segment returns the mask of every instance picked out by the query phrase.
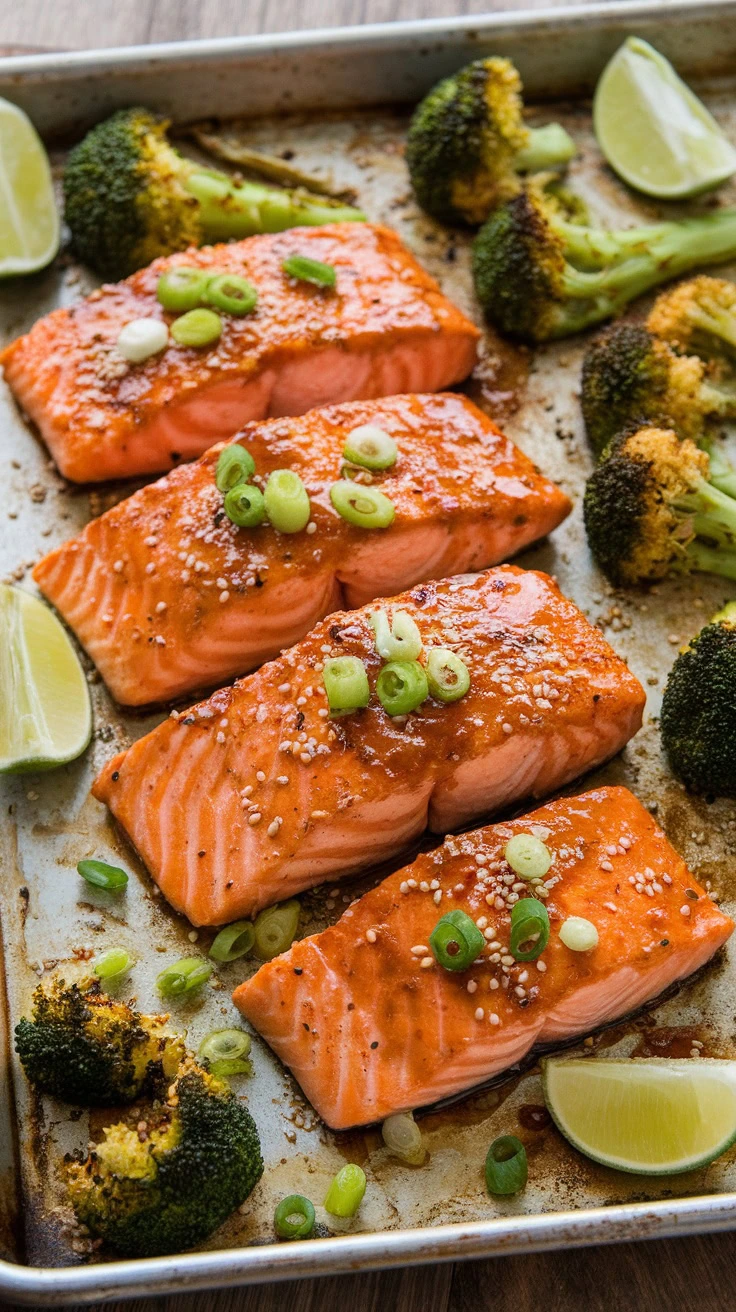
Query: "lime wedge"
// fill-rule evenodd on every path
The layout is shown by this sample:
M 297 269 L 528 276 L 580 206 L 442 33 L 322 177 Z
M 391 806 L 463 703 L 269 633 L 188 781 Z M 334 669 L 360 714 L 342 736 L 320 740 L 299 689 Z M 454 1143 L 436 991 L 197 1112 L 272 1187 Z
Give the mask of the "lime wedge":
M 608 63 L 599 80 L 594 99 L 594 128 L 600 148 L 611 167 L 632 187 L 649 196 L 665 199 L 687 198 L 718 186 L 736 172 L 736 152 L 704 105 L 676 73 L 671 64 L 646 41 L 630 36 Z
M 54 195 L 49 161 L 40 139 L 27 115 L 15 105 L 0 98 L 0 277 L 29 273 L 45 267 L 55 256 L 59 246 L 60 232 L 59 217 Z
M 0 772 L 20 772 L 48 769 L 74 759 L 84 751 L 90 740 L 92 726 L 90 699 L 86 678 L 66 632 L 54 614 L 44 603 L 20 589 L 0 584 Z
M 622 1171 L 652 1175 L 676 1174 L 707 1164 L 724 1152 L 736 1139 L 736 1061 L 702 1059 L 678 1060 L 657 1058 L 622 1061 L 602 1059 L 547 1060 L 543 1065 L 543 1087 L 547 1106 L 557 1126 L 574 1147 L 597 1162 Z

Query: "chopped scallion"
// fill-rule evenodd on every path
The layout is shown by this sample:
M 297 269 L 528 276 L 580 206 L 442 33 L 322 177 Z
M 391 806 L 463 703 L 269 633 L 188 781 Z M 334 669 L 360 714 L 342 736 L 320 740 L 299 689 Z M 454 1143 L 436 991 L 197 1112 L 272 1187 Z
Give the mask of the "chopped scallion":
M 362 661 L 356 656 L 345 656 L 327 659 L 324 664 L 322 676 L 331 714 L 344 714 L 363 708 L 369 704 L 370 692 L 366 669 Z
M 391 500 L 377 488 L 357 483 L 349 479 L 342 479 L 332 485 L 329 494 L 332 505 L 342 518 L 355 526 L 372 529 L 389 527 L 395 517 L 395 508 Z
M 283 270 L 290 276 L 302 281 L 306 281 L 323 288 L 334 288 L 336 284 L 336 270 L 333 266 L 302 255 L 295 254 L 288 257 L 282 263 Z
M 297 932 L 300 910 L 300 903 L 293 899 L 279 905 L 271 906 L 260 913 L 256 919 L 254 928 L 255 936 L 255 950 L 260 959 L 269 960 L 287 950 L 291 945 Z
M 485 1178 L 489 1194 L 503 1196 L 515 1194 L 526 1186 L 528 1175 L 527 1155 L 524 1146 L 516 1136 L 506 1135 L 496 1139 L 489 1148 L 485 1164 Z
M 109 987 L 113 987 L 122 980 L 129 971 L 133 963 L 133 958 L 125 949 L 113 948 L 96 958 L 93 964 L 93 973 Z
M 235 316 L 244 316 L 255 308 L 258 297 L 256 288 L 244 278 L 237 275 L 221 274 L 211 279 L 207 284 L 205 296 L 207 303 L 220 310 Z
M 216 961 L 226 963 L 234 961 L 248 954 L 253 948 L 255 941 L 255 931 L 252 922 L 243 920 L 227 926 L 220 931 L 213 942 L 208 955 Z
M 485 946 L 484 936 L 473 920 L 463 911 L 458 909 L 448 913 L 439 920 L 428 941 L 431 951 L 438 963 L 446 969 L 455 972 L 465 971 L 472 965 Z
M 196 308 L 188 311 L 173 321 L 170 327 L 170 334 L 178 346 L 200 348 L 213 344 L 220 338 L 222 331 L 222 321 L 219 315 L 210 309 L 202 308 Z
M 225 494 L 224 503 L 224 509 L 229 519 L 237 526 L 243 528 L 253 528 L 263 523 L 266 517 L 266 509 L 263 495 L 258 487 L 252 484 L 242 482 L 234 486 Z
M 180 313 L 194 309 L 201 304 L 212 274 L 207 271 L 183 265 L 171 268 L 159 278 L 157 286 L 157 297 L 160 303 L 168 312 Z
M 513 871 L 525 880 L 543 879 L 549 870 L 552 863 L 552 855 L 544 843 L 534 835 L 527 833 L 521 833 L 513 836 L 505 846 L 504 857 Z
M 446 703 L 452 703 L 463 697 L 470 689 L 470 675 L 466 664 L 449 648 L 433 648 L 428 652 L 426 669 L 430 693 L 436 699 Z
M 362 1169 L 357 1164 L 346 1164 L 336 1175 L 331 1184 L 324 1202 L 325 1209 L 334 1216 L 345 1218 L 352 1217 L 357 1213 L 364 1196 L 366 1188 L 366 1176 Z
M 421 1165 L 427 1157 L 420 1130 L 411 1113 L 398 1113 L 387 1118 L 382 1124 L 381 1131 L 384 1144 L 391 1154 L 406 1163 L 415 1166 Z
M 125 871 L 120 868 L 95 859 L 85 859 L 78 863 L 77 870 L 81 877 L 91 885 L 110 891 L 119 891 L 125 888 L 128 882 L 128 876 Z
M 372 471 L 384 470 L 392 467 L 396 462 L 398 454 L 397 444 L 392 437 L 376 425 L 367 424 L 357 427 L 348 434 L 342 454 L 346 460 Z
M 567 918 L 562 924 L 559 931 L 559 936 L 564 945 L 571 951 L 580 952 L 587 952 L 598 946 L 599 936 L 596 926 L 590 921 L 582 917 L 573 916 Z
M 215 474 L 215 480 L 218 490 L 224 494 L 241 483 L 248 482 L 255 472 L 255 462 L 250 452 L 236 442 L 225 447 L 218 457 Z
M 424 668 L 416 661 L 390 661 L 382 668 L 376 683 L 376 693 L 383 707 L 390 716 L 409 714 L 425 701 L 429 693 L 427 677 Z
M 197 1054 L 208 1062 L 210 1071 L 217 1076 L 231 1076 L 240 1074 L 253 1075 L 253 1064 L 247 1059 L 251 1048 L 251 1038 L 245 1031 L 233 1029 L 225 1029 L 209 1033 L 202 1041 Z
M 270 473 L 264 492 L 265 509 L 271 524 L 278 531 L 289 534 L 302 531 L 309 521 L 311 513 L 310 501 L 305 486 L 297 473 L 289 469 L 279 469 Z
M 315 1223 L 315 1210 L 313 1204 L 306 1197 L 299 1195 L 291 1195 L 284 1199 L 277 1205 L 274 1215 L 274 1229 L 280 1238 L 287 1239 L 306 1238 L 311 1234 Z
M 419 629 L 413 617 L 406 611 L 396 611 L 390 620 L 386 610 L 381 609 L 371 614 L 369 621 L 374 632 L 376 650 L 386 660 L 416 661 L 422 651 L 423 643 Z
M 550 933 L 550 923 L 548 913 L 543 903 L 534 897 L 520 899 L 512 908 L 511 917 L 510 954 L 518 961 L 529 961 L 536 960 L 546 948 Z
M 175 998 L 193 992 L 208 980 L 212 972 L 212 966 L 201 958 L 183 958 L 168 966 L 157 976 L 156 986 L 160 995 L 165 998 Z

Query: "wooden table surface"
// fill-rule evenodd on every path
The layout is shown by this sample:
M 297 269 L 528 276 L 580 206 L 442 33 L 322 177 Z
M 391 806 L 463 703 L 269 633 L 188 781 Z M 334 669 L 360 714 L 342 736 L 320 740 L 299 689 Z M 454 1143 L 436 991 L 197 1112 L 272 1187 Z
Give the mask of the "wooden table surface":
M 272 1312 L 288 1307 L 294 1312 L 332 1312 L 341 1306 L 353 1312 L 521 1312 L 659 1312 L 714 1312 L 735 1306 L 733 1268 L 736 1257 L 736 1236 L 721 1235 L 516 1257 L 266 1286 L 255 1289 L 176 1296 L 106 1305 L 107 1312 Z M 313 27 L 486 12 L 485 0 L 0 0 L 0 48 L 79 48 L 235 35 Z M 497 9 L 539 8 L 562 0 L 498 0 Z

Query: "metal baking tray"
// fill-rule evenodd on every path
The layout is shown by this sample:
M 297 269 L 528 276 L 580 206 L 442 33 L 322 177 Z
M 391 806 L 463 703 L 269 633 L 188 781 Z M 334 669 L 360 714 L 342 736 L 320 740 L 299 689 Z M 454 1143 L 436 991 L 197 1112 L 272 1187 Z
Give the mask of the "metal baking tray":
M 736 1156 L 732 1152 L 705 1170 L 660 1181 L 612 1173 L 576 1155 L 540 1117 L 541 1094 L 535 1069 L 423 1117 L 429 1164 L 414 1170 L 389 1159 L 375 1130 L 345 1135 L 328 1133 L 261 1040 L 254 1038 L 255 1078 L 241 1082 L 262 1134 L 267 1169 L 251 1199 L 200 1251 L 147 1261 L 109 1262 L 70 1245 L 58 1168 L 61 1155 L 99 1133 L 100 1114 L 70 1118 L 69 1108 L 32 1095 L 12 1053 L 11 1032 L 40 978 L 79 973 L 89 952 L 117 942 L 140 956 L 132 980 L 141 1009 L 157 1009 L 153 982 L 164 961 L 193 950 L 189 925 L 169 911 L 102 807 L 89 798 L 90 780 L 105 758 L 153 726 L 160 717 L 122 714 L 89 669 L 96 717 L 94 742 L 84 759 L 51 774 L 7 779 L 0 783 L 3 965 L 0 1016 L 5 1097 L 0 1108 L 0 1298 L 37 1305 L 107 1299 L 435 1261 L 736 1227 Z M 22 104 L 46 136 L 60 165 L 64 142 L 114 108 L 139 101 L 171 115 L 178 126 L 205 117 L 245 118 L 237 131 L 250 146 L 294 154 L 295 164 L 356 193 L 370 216 L 393 224 L 454 300 L 474 316 L 467 239 L 441 230 L 416 210 L 400 151 L 409 108 L 437 78 L 482 53 L 507 53 L 521 68 L 530 105 L 548 101 L 582 146 L 570 177 L 603 218 L 653 217 L 658 207 L 634 199 L 601 164 L 591 133 L 589 95 L 606 60 L 629 32 L 651 39 L 693 81 L 736 141 L 736 11 L 731 3 L 667 5 L 619 4 L 221 41 L 7 59 L 0 63 L 0 94 Z M 581 526 L 579 493 L 590 464 L 576 401 L 582 343 L 573 340 L 530 353 L 505 346 L 489 333 L 469 392 L 576 501 L 576 511 L 551 541 L 524 555 L 522 563 L 548 569 L 624 655 L 650 692 L 646 726 L 620 758 L 593 778 L 627 783 L 654 812 L 697 875 L 732 912 L 736 895 L 736 806 L 689 798 L 663 769 L 654 715 L 674 652 L 726 598 L 728 585 L 706 578 L 668 582 L 649 592 L 615 596 L 590 566 Z M 74 488 L 62 481 L 0 382 L 0 575 L 31 586 L 27 571 L 35 560 L 131 488 Z M 708 1055 L 735 1055 L 733 950 L 654 1011 L 585 1041 L 609 1052 L 687 1055 L 696 1040 Z M 355 1221 L 330 1223 L 334 1236 L 291 1245 L 274 1243 L 271 1222 L 275 1200 L 295 1190 L 321 1200 L 329 1177 L 346 1159 L 362 1162 L 370 1179 L 364 1205 Z M 0 340 L 9 340 L 57 304 L 70 304 L 93 286 L 90 276 L 62 256 L 48 272 L 0 286 Z M 508 1130 L 523 1134 L 530 1157 L 530 1185 L 519 1199 L 490 1200 L 483 1187 L 482 1165 L 489 1140 Z M 195 1047 L 204 1032 L 234 1016 L 229 992 L 248 969 L 241 962 L 222 968 L 204 1000 L 176 1013 Z M 122 900 L 80 885 L 76 861 L 93 853 L 125 865 L 135 873 Z M 305 933 L 335 919 L 364 880 L 304 895 Z M 195 950 L 207 950 L 211 934 L 200 930 Z

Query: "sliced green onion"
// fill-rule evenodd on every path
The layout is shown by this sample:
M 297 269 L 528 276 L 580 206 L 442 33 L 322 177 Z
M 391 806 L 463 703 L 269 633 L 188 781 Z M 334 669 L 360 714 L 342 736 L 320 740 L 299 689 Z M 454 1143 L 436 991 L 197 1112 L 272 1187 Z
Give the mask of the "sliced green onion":
M 185 266 L 178 266 L 169 270 L 159 278 L 157 286 L 157 298 L 165 310 L 178 313 L 191 310 L 201 305 L 212 274 L 203 270 Z
M 199 1046 L 198 1055 L 208 1062 L 213 1073 L 227 1075 L 246 1073 L 252 1073 L 252 1064 L 244 1059 L 248 1057 L 251 1047 L 251 1036 L 242 1030 L 232 1029 L 224 1029 L 208 1033 Z M 222 1068 L 218 1071 L 214 1068 L 218 1065 Z M 231 1069 L 223 1069 L 226 1064 Z
M 266 512 L 272 526 L 281 532 L 289 534 L 302 531 L 309 521 L 311 513 L 309 498 L 305 487 L 299 475 L 288 469 L 274 470 L 269 476 L 264 494 Z
M 208 980 L 212 972 L 212 966 L 201 958 L 183 958 L 168 966 L 157 976 L 156 985 L 159 994 L 165 998 L 175 998 L 194 991 Z
M 291 1195 L 281 1201 L 277 1206 L 274 1213 L 274 1229 L 280 1238 L 287 1239 L 306 1238 L 311 1234 L 315 1223 L 315 1209 L 310 1200 L 300 1195 Z
M 405 611 L 396 611 L 390 620 L 386 610 L 381 609 L 370 615 L 369 622 L 374 631 L 376 651 L 386 660 L 416 661 L 422 650 L 423 644 L 419 628 L 411 615 Z
M 120 868 L 95 859 L 85 859 L 78 863 L 77 870 L 81 877 L 91 885 L 110 891 L 119 891 L 126 887 L 128 882 L 128 876 L 125 871 Z
M 455 972 L 465 971 L 472 965 L 485 945 L 485 938 L 473 920 L 464 912 L 458 909 L 448 913 L 439 920 L 429 939 L 430 950 L 439 964 L 448 970 Z
M 411 1113 L 399 1113 L 387 1118 L 382 1124 L 381 1131 L 384 1144 L 391 1154 L 410 1165 L 417 1166 L 423 1163 L 427 1155 L 424 1146 L 421 1133 Z
M 300 903 L 293 899 L 281 904 L 270 907 L 261 912 L 256 919 L 254 928 L 256 954 L 263 960 L 269 960 L 287 950 L 291 945 L 297 932 L 300 910 Z
M 170 329 L 171 336 L 179 346 L 201 348 L 212 344 L 220 338 L 222 330 L 222 321 L 219 315 L 213 311 L 205 308 L 198 308 L 190 310 L 172 322 Z
M 357 656 L 344 656 L 325 660 L 322 675 L 331 713 L 336 714 L 351 712 L 368 705 L 370 693 L 366 669 L 362 661 Z
M 336 271 L 334 266 L 300 255 L 296 254 L 286 258 L 282 264 L 283 270 L 290 276 L 302 281 L 307 281 L 317 286 L 325 288 L 334 288 L 336 284 Z
M 169 332 L 165 323 L 153 318 L 142 318 L 130 321 L 123 326 L 116 340 L 116 346 L 121 355 L 130 363 L 142 363 L 153 355 L 160 353 L 168 345 Z
M 552 863 L 552 855 L 544 843 L 532 834 L 521 833 L 512 837 L 506 845 L 504 851 L 504 856 L 512 870 L 525 880 L 542 879 L 548 872 Z
M 528 1177 L 527 1155 L 524 1146 L 516 1136 L 506 1135 L 496 1139 L 489 1148 L 485 1164 L 485 1176 L 488 1192 L 492 1195 L 512 1195 L 523 1189 L 526 1185 Z
M 225 963 L 234 961 L 247 954 L 252 950 L 255 942 L 255 934 L 254 925 L 249 920 L 242 920 L 229 925 L 222 929 L 217 935 L 210 948 L 209 956 L 216 961 Z
M 259 488 L 249 483 L 239 483 L 225 494 L 224 501 L 224 509 L 228 517 L 236 526 L 244 528 L 253 528 L 263 523 L 266 517 L 266 510 L 264 497 Z
M 590 921 L 584 918 L 573 916 L 566 919 L 562 924 L 559 931 L 559 936 L 564 945 L 572 951 L 579 952 L 590 951 L 598 945 L 599 935 L 596 926 Z
M 376 683 L 376 693 L 383 707 L 390 716 L 405 715 L 414 710 L 425 701 L 428 695 L 428 682 L 424 668 L 417 662 L 391 661 L 382 668 Z
M 362 1169 L 357 1164 L 346 1164 L 336 1175 L 330 1185 L 324 1204 L 325 1209 L 334 1216 L 345 1218 L 352 1217 L 357 1213 L 364 1196 L 366 1188 L 366 1176 Z
M 112 986 L 119 982 L 129 971 L 133 963 L 133 958 L 125 949 L 113 948 L 96 958 L 93 964 L 93 973 L 108 986 Z
M 427 655 L 427 675 L 430 693 L 436 699 L 446 703 L 451 703 L 460 699 L 468 692 L 470 685 L 470 675 L 467 667 L 460 657 L 448 648 L 432 648 Z
M 543 903 L 535 898 L 522 898 L 512 907 L 511 918 L 510 952 L 517 961 L 531 961 L 537 959 L 545 949 L 549 940 L 550 930 L 549 916 Z
M 206 301 L 217 309 L 235 316 L 243 316 L 252 311 L 257 303 L 258 295 L 256 288 L 244 278 L 237 275 L 221 274 L 211 279 L 206 288 Z
M 348 434 L 343 451 L 343 455 L 345 459 L 371 470 L 386 470 L 396 463 L 399 448 L 393 438 L 378 426 L 367 424 L 357 427 Z
M 393 522 L 395 515 L 395 508 L 391 500 L 377 488 L 356 483 L 349 479 L 342 479 L 332 485 L 329 493 L 333 508 L 348 522 L 356 526 L 366 528 L 386 528 Z
M 220 492 L 225 493 L 239 484 L 246 482 L 252 477 L 255 471 L 255 462 L 250 452 L 238 444 L 234 443 L 224 448 L 219 455 L 216 467 L 215 478 L 216 486 Z

